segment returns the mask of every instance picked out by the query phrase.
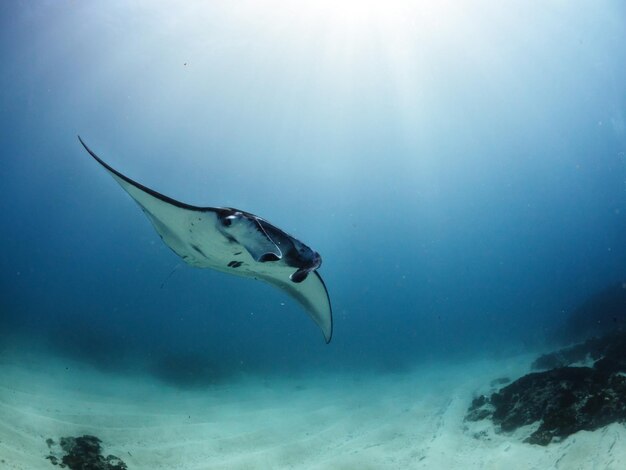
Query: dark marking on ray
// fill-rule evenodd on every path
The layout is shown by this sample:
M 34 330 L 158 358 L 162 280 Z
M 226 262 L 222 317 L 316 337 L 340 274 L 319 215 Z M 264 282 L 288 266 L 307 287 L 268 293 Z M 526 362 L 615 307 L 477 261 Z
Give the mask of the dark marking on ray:
M 232 255 L 236 256 L 241 254 L 243 252 L 240 251 L 235 253 Z
M 203 257 L 207 258 L 206 254 L 196 245 L 194 244 L 189 245 L 197 252 L 203 256 Z
M 235 260 L 228 262 L 228 267 L 236 268 L 240 267 L 243 263 L 240 261 L 233 261 Z

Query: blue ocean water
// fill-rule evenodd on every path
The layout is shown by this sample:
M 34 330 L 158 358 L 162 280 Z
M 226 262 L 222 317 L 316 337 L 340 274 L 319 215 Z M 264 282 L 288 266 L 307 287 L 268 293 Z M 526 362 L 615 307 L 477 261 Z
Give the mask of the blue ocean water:
M 46 347 L 110 370 L 154 362 L 170 372 L 197 361 L 210 364 L 218 377 L 234 373 L 364 369 L 395 370 L 426 361 L 497 355 L 533 349 L 549 341 L 575 306 L 592 293 L 626 278 L 626 14 L 623 2 L 411 2 L 164 2 L 110 2 L 38 1 L 4 2 L 0 7 L 0 111 L 2 154 L 0 169 L 0 332 L 3 343 L 25 342 L 32 348 Z M 77 133 L 110 164 L 128 176 L 175 199 L 200 206 L 232 206 L 260 215 L 320 252 L 324 262 L 320 270 L 330 293 L 334 314 L 334 340 L 326 346 L 319 330 L 294 301 L 268 285 L 184 265 L 169 274 L 182 261 L 163 244 L 140 209 L 81 148 Z

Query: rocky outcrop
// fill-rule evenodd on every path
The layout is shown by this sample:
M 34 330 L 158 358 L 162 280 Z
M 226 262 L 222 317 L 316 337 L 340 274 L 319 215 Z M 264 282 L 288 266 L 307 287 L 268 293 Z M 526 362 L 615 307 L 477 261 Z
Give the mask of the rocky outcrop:
M 127 466 L 122 460 L 115 456 L 111 455 L 104 457 L 101 453 L 101 442 L 99 438 L 89 435 L 85 435 L 80 437 L 62 437 L 58 445 L 64 453 L 64 455 L 56 455 L 55 449 L 57 445 L 53 439 L 46 439 L 47 446 L 51 449 L 51 453 L 46 458 L 54 465 L 58 465 L 62 468 L 68 468 L 72 470 L 126 470 Z
M 621 333 L 594 340 L 541 357 L 533 364 L 537 369 L 556 364 L 556 367 L 542 372 L 534 372 L 522 377 L 489 396 L 482 395 L 473 400 L 466 416 L 467 421 L 490 419 L 503 432 L 509 432 L 530 424 L 538 423 L 538 428 L 524 440 L 533 444 L 546 445 L 555 440 L 562 439 L 580 430 L 592 431 L 614 422 L 626 421 L 626 334 Z M 573 367 L 569 365 L 586 359 L 595 360 L 592 367 Z

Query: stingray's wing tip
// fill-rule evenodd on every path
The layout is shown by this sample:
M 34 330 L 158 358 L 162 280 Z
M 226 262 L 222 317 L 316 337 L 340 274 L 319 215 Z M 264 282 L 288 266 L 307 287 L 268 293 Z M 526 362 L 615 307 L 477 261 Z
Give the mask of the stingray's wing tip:
M 77 134 L 77 137 L 82 146 L 83 146 L 88 153 L 99 161 L 100 161 L 100 159 L 88 146 L 81 137 L 81 136 Z
M 128 182 L 137 186 L 137 184 L 132 180 L 119 172 L 113 168 L 105 162 L 92 150 L 88 146 L 78 134 L 77 138 L 84 148 L 94 159 L 115 176 L 119 177 Z
M 331 342 L 333 333 L 333 323 L 332 308 L 328 291 L 324 282 L 320 274 L 316 271 L 314 271 L 313 279 L 316 279 L 321 285 L 326 298 L 326 306 L 320 309 L 324 312 L 322 315 L 323 320 L 320 322 L 316 321 L 318 325 L 322 331 L 326 345 Z
M 77 134 L 77 137 L 79 141 L 81 144 L 90 155 L 95 158 L 99 161 L 101 161 L 99 157 L 91 150 L 83 140 L 80 135 Z

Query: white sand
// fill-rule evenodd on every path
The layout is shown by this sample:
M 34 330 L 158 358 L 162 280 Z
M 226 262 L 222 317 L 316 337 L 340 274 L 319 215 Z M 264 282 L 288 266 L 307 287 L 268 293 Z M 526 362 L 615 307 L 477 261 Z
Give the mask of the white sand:
M 45 457 L 49 452 L 45 439 L 93 434 L 103 439 L 103 454 L 113 454 L 124 460 L 131 469 L 269 469 L 292 468 L 331 469 L 471 469 L 623 469 L 626 464 L 626 429 L 618 423 L 592 433 L 582 431 L 560 443 L 542 447 L 522 443 L 520 436 L 496 434 L 488 421 L 467 425 L 462 419 L 475 392 L 488 392 L 491 379 L 504 376 L 516 377 L 526 372 L 531 356 L 511 360 L 474 362 L 456 366 L 422 367 L 407 373 L 351 376 L 339 374 L 305 378 L 251 378 L 196 391 L 181 391 L 151 379 L 102 373 L 68 361 L 6 356 L 0 363 L 0 469 L 55 469 Z

